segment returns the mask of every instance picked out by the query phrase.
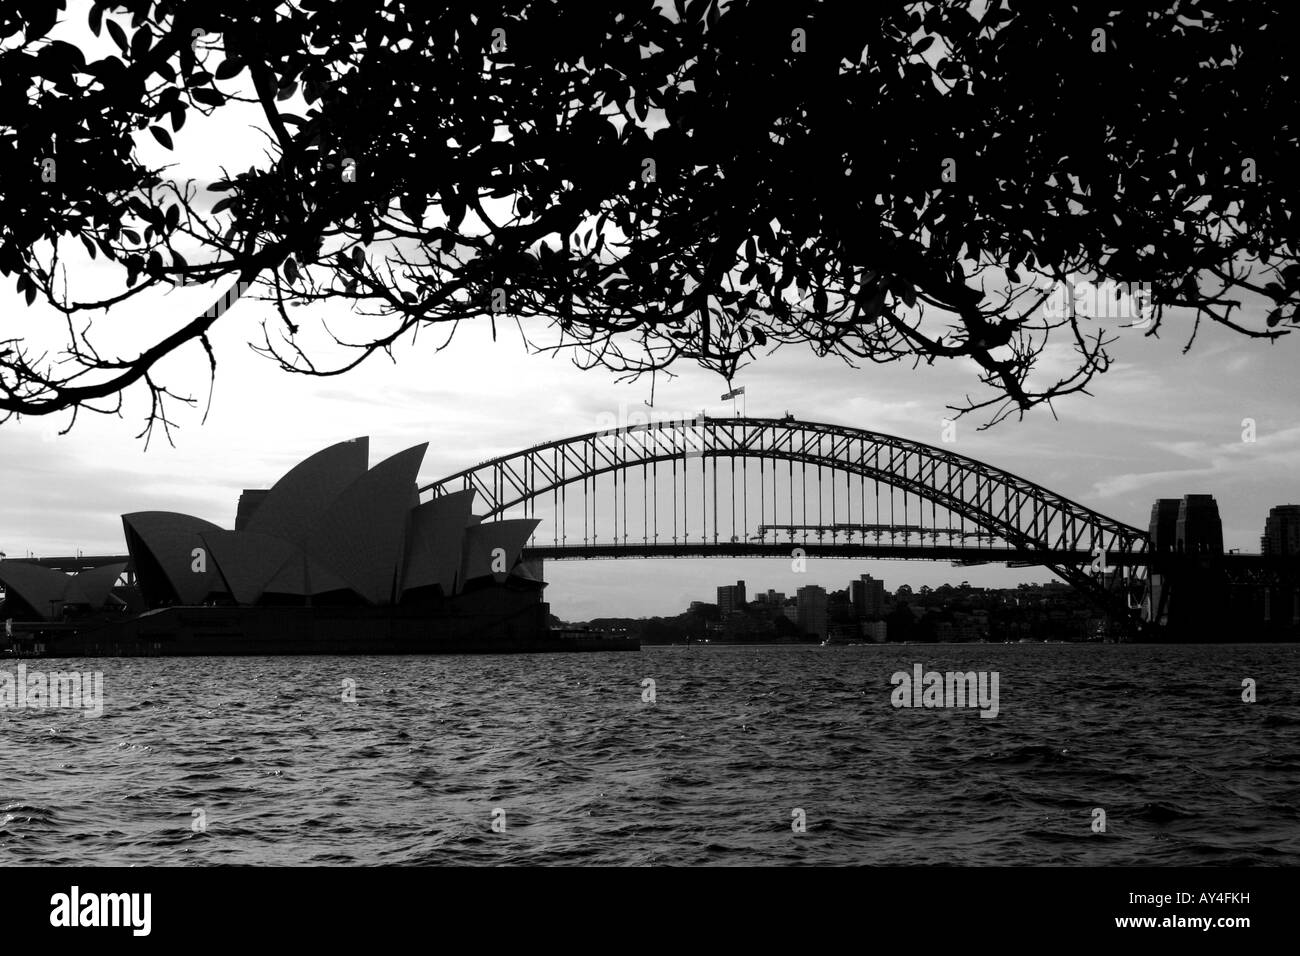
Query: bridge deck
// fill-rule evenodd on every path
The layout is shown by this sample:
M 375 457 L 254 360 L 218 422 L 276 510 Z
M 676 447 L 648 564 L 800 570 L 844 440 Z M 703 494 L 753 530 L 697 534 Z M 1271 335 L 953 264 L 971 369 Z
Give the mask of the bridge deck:
M 1086 551 L 1042 551 L 989 546 L 899 545 L 852 542 L 829 543 L 728 541 L 704 542 L 689 542 L 566 544 L 538 544 L 525 547 L 524 557 L 551 560 L 575 560 L 608 558 L 721 557 L 751 557 L 792 558 L 797 547 L 808 557 L 898 559 L 1039 565 L 1054 564 L 1091 564 L 1095 556 Z M 1226 568 L 1238 572 L 1291 570 L 1300 567 L 1298 558 L 1244 553 L 1230 553 L 1213 558 Z M 12 558 L 67 572 L 86 570 L 116 563 L 130 563 L 129 554 L 63 556 L 40 558 Z M 1110 552 L 1107 556 L 1107 566 L 1143 566 L 1170 560 L 1172 556 L 1141 553 Z
M 1044 565 L 1076 565 L 1093 563 L 1094 554 L 1083 551 L 1049 551 L 1003 547 L 983 547 L 939 545 L 899 545 L 852 542 L 825 543 L 789 542 L 718 541 L 714 542 L 690 542 L 567 544 L 542 544 L 525 547 L 524 557 L 548 560 L 572 560 L 612 558 L 734 557 L 765 557 L 790 559 L 802 555 L 806 557 L 896 559 Z M 1107 556 L 1107 566 L 1143 566 L 1147 564 L 1147 554 L 1115 552 Z

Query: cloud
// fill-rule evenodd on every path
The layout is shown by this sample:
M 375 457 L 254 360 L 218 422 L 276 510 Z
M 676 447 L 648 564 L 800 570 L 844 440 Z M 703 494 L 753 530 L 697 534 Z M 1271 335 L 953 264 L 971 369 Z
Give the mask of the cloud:
M 1225 486 L 1240 482 L 1258 483 L 1276 480 L 1279 485 L 1294 481 L 1300 473 L 1300 426 L 1271 433 L 1258 434 L 1256 442 L 1214 443 L 1203 440 L 1188 440 L 1156 443 L 1157 447 L 1171 455 L 1201 464 L 1195 467 L 1124 473 L 1094 483 L 1093 492 L 1098 498 L 1108 498 L 1138 490 L 1175 485 L 1188 488 L 1199 485 Z

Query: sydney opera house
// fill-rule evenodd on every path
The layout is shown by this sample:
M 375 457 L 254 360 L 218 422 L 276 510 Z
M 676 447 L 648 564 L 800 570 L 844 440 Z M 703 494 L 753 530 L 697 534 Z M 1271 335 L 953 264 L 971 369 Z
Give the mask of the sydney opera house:
M 49 623 L 43 631 L 67 653 L 239 654 L 244 653 L 415 653 L 545 649 L 548 617 L 539 564 L 521 560 L 521 551 L 538 523 L 535 519 L 483 521 L 472 513 L 475 493 L 471 488 L 420 502 L 416 477 L 427 445 L 414 446 L 370 467 L 368 438 L 359 438 L 328 447 L 295 466 L 268 490 L 247 490 L 240 496 L 233 530 L 185 513 L 142 511 L 122 516 L 129 561 L 68 574 L 22 561 L 0 561 L 0 582 L 7 595 L 0 617 Z M 119 585 L 124 574 L 134 585 Z

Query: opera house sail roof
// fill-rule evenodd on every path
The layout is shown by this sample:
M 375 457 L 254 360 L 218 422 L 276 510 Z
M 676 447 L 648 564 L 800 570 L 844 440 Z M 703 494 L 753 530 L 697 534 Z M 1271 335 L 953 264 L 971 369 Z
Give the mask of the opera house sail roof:
M 124 561 L 84 570 L 74 576 L 34 563 L 18 560 L 0 560 L 0 583 L 5 589 L 5 617 L 10 619 L 47 621 L 59 617 L 65 605 L 83 605 L 96 610 L 112 602 L 112 590 L 127 566 Z
M 227 530 L 197 517 L 167 512 L 139 512 L 122 515 L 125 537 L 144 601 L 149 608 L 215 602 L 248 606 L 266 604 L 349 604 L 382 606 L 458 594 L 482 581 L 540 584 L 520 563 L 520 553 L 539 522 L 535 519 L 481 522 L 472 513 L 472 488 L 419 504 L 416 477 L 428 445 L 418 444 L 368 468 L 369 439 L 360 438 L 327 447 L 294 467 L 267 492 L 246 492 L 240 508 L 240 530 Z

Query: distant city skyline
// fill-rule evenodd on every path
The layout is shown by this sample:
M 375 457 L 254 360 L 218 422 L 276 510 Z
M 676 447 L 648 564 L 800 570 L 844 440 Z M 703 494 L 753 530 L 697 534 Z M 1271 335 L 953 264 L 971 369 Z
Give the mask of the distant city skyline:
M 688 606 L 646 618 L 615 615 L 567 623 L 609 634 L 631 635 L 649 644 L 678 644 L 700 642 L 752 644 L 817 642 L 826 644 L 927 642 L 940 643 L 1064 641 L 1104 641 L 1112 623 L 1105 611 L 1074 586 L 1065 582 L 1027 583 L 1011 588 L 983 588 L 964 581 L 911 590 L 905 583 L 890 593 L 881 582 L 863 574 L 844 587 L 828 589 L 816 584 L 801 586 L 794 595 L 751 587 L 746 580 L 716 587 L 717 603 L 693 600 Z M 1269 602 L 1252 599 L 1246 592 L 1237 591 L 1234 599 L 1245 613 L 1239 622 L 1260 625 Z
M 773 594 L 786 604 L 797 600 L 797 592 L 787 593 L 768 586 L 766 580 L 756 584 L 747 578 L 730 585 L 717 585 L 714 602 L 698 598 L 689 602 L 688 606 L 713 604 L 724 614 L 722 592 L 737 592 L 737 585 L 743 585 L 743 593 L 748 595 L 743 604 L 766 603 Z M 874 583 L 882 586 L 883 597 L 896 600 L 900 589 L 907 588 L 918 594 L 923 587 L 938 590 L 946 586 L 959 590 L 966 584 L 973 590 L 996 589 L 1000 590 L 1021 587 L 1039 587 L 1046 583 L 1066 584 L 1053 577 L 1045 582 L 1020 581 L 1010 585 L 977 585 L 964 578 L 914 586 L 905 581 L 892 586 L 882 580 L 873 578 Z M 873 577 L 867 573 L 856 577 L 847 579 L 839 586 L 817 584 L 828 593 L 845 592 L 852 596 L 862 577 Z M 681 609 L 670 609 L 663 611 L 664 616 L 678 613 Z M 845 565 L 853 563 L 849 560 L 834 559 Z M 702 594 L 708 590 L 708 585 L 702 585 Z M 872 612 L 878 612 L 878 605 L 873 605 Z

